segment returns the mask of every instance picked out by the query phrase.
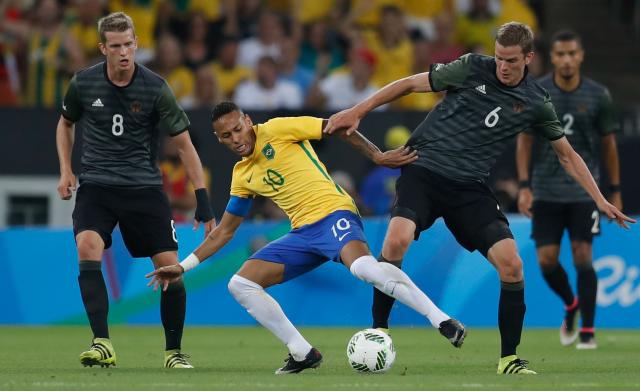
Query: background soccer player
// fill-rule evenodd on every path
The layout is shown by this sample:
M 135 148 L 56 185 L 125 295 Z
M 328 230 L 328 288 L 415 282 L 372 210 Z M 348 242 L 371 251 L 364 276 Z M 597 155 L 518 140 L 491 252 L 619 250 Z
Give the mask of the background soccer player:
M 100 49 L 106 61 L 79 72 L 72 79 L 62 107 L 62 115 L 57 125 L 56 138 L 61 174 L 57 190 L 62 199 L 70 199 L 77 182 L 70 163 L 74 138 L 74 123 L 80 120 L 83 130 L 82 168 L 73 216 L 73 224 L 79 262 L 79 287 L 94 337 L 90 349 L 79 356 L 82 365 L 116 365 L 116 355 L 109 338 L 108 323 L 108 296 L 101 270 L 102 252 L 111 245 L 111 233 L 118 223 L 127 247 L 133 257 L 151 257 L 155 267 L 177 264 L 177 240 L 168 200 L 162 189 L 162 179 L 155 159 L 158 148 L 158 129 L 171 135 L 195 189 L 197 199 L 196 222 L 206 222 L 205 229 L 208 233 L 214 223 L 203 179 L 202 166 L 187 131 L 190 123 L 167 84 L 162 78 L 135 62 L 136 38 L 132 19 L 124 13 L 113 13 L 99 20 Z M 178 279 L 161 294 L 161 316 L 166 338 L 165 367 L 192 368 L 180 351 L 186 304 L 186 293 L 182 281 Z
M 565 317 L 560 330 L 560 342 L 567 347 L 577 339 L 578 331 L 575 325 L 579 309 L 582 320 L 578 349 L 595 349 L 594 326 L 597 286 L 597 278 L 592 263 L 592 238 L 600 232 L 598 207 L 579 184 L 560 170 L 560 164 L 549 144 L 527 132 L 519 135 L 517 146 L 517 158 L 518 172 L 521 187 L 518 204 L 520 212 L 532 218 L 532 236 L 536 244 L 538 261 L 544 278 L 550 287 L 565 303 Z M 621 210 L 619 163 L 614 132 L 619 130 L 609 92 L 605 87 L 581 75 L 580 69 L 584 56 L 581 39 L 575 32 L 565 30 L 555 34 L 551 41 L 551 58 L 554 68 L 553 73 L 538 81 L 550 94 L 568 140 L 585 162 L 595 179 L 599 180 L 599 159 L 601 150 L 611 185 L 609 191 L 609 201 Z M 573 260 L 577 273 L 577 298 L 573 293 L 565 271 L 559 261 L 560 244 L 565 228 L 569 231 Z M 528 180 L 533 147 L 532 180 Z
M 515 353 L 520 341 L 525 310 L 522 262 L 506 218 L 502 213 L 492 192 L 485 183 L 491 168 L 509 140 L 525 129 L 531 128 L 541 137 L 548 140 L 564 168 L 588 193 L 606 215 L 625 227 L 627 221 L 632 221 L 603 197 L 583 160 L 571 147 L 557 118 L 547 92 L 528 75 L 527 66 L 533 58 L 533 33 L 529 27 L 521 23 L 511 22 L 500 27 L 496 37 L 494 57 L 472 54 L 467 54 L 448 64 L 433 64 L 430 71 L 403 78 L 387 85 L 370 97 L 353 107 L 332 116 L 324 132 L 330 133 L 337 129 L 348 128 L 347 133 L 357 128 L 361 118 L 376 107 L 413 92 L 447 91 L 446 97 L 413 132 L 407 144 L 418 151 L 419 160 L 403 168 L 396 186 L 397 197 L 379 260 L 399 265 L 413 238 L 417 239 L 422 231 L 428 229 L 438 217 L 442 217 L 458 242 L 469 251 L 479 250 L 497 270 L 501 281 L 498 321 L 501 337 L 501 357 L 498 363 L 498 374 L 536 374 Z M 374 327 L 387 328 L 393 300 L 374 289 Z
M 444 313 L 399 269 L 389 264 L 379 263 L 372 257 L 366 242 L 361 221 L 353 200 L 341 187 L 332 181 L 308 140 L 321 138 L 324 120 L 311 117 L 276 118 L 262 124 L 253 125 L 250 118 L 231 102 L 222 102 L 214 108 L 212 117 L 213 129 L 220 142 L 242 158 L 234 167 L 229 202 L 220 223 L 197 249 L 178 265 L 162 267 L 147 275 L 153 278 L 150 283 L 163 287 L 220 250 L 232 237 L 250 208 L 252 198 L 257 195 L 270 198 L 286 212 L 291 221 L 292 231 L 253 254 L 230 280 L 229 289 L 234 298 L 261 324 L 275 335 L 289 348 L 290 354 L 285 366 L 277 370 L 276 374 L 296 373 L 305 369 L 320 366 L 322 355 L 309 344 L 288 319 L 278 304 L 264 289 L 289 280 L 309 271 L 329 260 L 343 263 L 353 275 L 401 301 L 429 319 L 431 324 L 457 348 L 462 345 L 466 333 L 462 324 Z M 394 167 L 416 160 L 416 154 L 405 147 L 382 153 L 359 133 L 343 138 L 377 163 Z

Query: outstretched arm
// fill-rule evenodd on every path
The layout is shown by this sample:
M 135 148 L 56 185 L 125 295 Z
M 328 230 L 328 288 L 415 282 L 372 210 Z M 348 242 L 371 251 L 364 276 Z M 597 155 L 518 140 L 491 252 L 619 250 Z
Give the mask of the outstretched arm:
M 205 235 L 209 234 L 215 224 L 215 220 L 211 211 L 204 178 L 204 175 L 201 162 L 189 135 L 189 131 L 184 131 L 170 140 L 176 144 L 180 158 L 185 167 L 186 173 L 194 188 L 197 202 L 194 225 L 194 229 L 198 228 L 200 222 L 205 223 Z
M 396 168 L 410 163 L 418 159 L 417 151 L 413 150 L 409 147 L 403 146 L 389 151 L 383 152 L 373 143 L 357 130 L 349 136 L 343 128 L 335 134 L 343 140 L 372 161 L 377 165 L 385 166 L 391 168 Z M 323 127 L 327 125 L 327 120 L 323 120 Z
M 620 182 L 619 159 L 616 142 L 615 134 L 609 134 L 609 135 L 602 137 L 602 151 L 604 163 L 611 186 L 609 197 L 609 201 L 620 210 L 622 210 L 623 206 L 620 189 Z
M 629 228 L 627 222 L 635 223 L 636 221 L 623 214 L 613 205 L 606 200 L 600 191 L 594 179 L 583 160 L 575 151 L 571 146 L 565 136 L 550 143 L 558 156 L 559 160 L 563 167 L 588 193 L 596 203 L 599 209 L 611 219 L 615 219 L 619 226 Z
M 432 91 L 429 79 L 429 72 L 424 72 L 397 80 L 385 86 L 369 97 L 356 105 L 333 115 L 329 119 L 328 123 L 324 128 L 324 133 L 330 134 L 341 129 L 346 129 L 347 135 L 351 135 L 358 127 L 360 121 L 367 113 L 380 106 L 410 93 L 417 92 L 430 92 Z
M 532 217 L 531 209 L 533 196 L 531 191 L 529 174 L 530 170 L 531 152 L 533 141 L 533 136 L 524 132 L 519 134 L 517 141 L 516 154 L 517 173 L 519 182 L 518 203 L 518 208 L 519 212 L 530 218 Z
M 163 290 L 166 290 L 169 284 L 177 279 L 187 271 L 195 267 L 217 252 L 232 239 L 237 229 L 244 219 L 244 217 L 225 212 L 220 223 L 210 232 L 202 243 L 188 256 L 179 264 L 161 267 L 145 276 L 152 279 L 147 285 L 154 285 L 154 290 L 161 286 Z

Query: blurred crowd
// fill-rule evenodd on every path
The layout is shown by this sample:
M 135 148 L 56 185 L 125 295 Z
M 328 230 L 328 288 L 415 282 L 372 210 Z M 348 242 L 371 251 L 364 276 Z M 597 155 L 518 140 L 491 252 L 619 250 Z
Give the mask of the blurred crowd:
M 301 109 L 310 108 L 334 111 L 351 106 L 388 82 L 415 73 L 427 71 L 430 64 L 450 61 L 469 51 L 492 55 L 495 30 L 504 22 L 515 20 L 529 24 L 536 31 L 539 27 L 535 9 L 539 1 L 507 0 L 1 0 L 0 5 L 0 106 L 57 107 L 74 72 L 98 62 L 103 58 L 98 48 L 97 19 L 111 12 L 124 11 L 134 19 L 138 41 L 137 61 L 148 66 L 168 81 L 184 109 L 208 108 L 224 99 L 232 99 L 247 110 Z M 380 110 L 428 110 L 438 102 L 437 94 L 412 94 Z M 534 63 L 530 70 L 535 74 L 542 72 L 541 63 Z
M 446 63 L 469 51 L 492 55 L 495 31 L 504 22 L 515 20 L 527 23 L 538 33 L 539 22 L 534 1 L 516 0 L 62 0 L 0 0 L 0 106 L 58 107 L 71 77 L 76 71 L 104 60 L 98 47 L 97 20 L 110 12 L 123 11 L 133 18 L 138 42 L 137 61 L 149 67 L 167 80 L 184 109 L 208 109 L 222 100 L 231 99 L 247 110 L 309 109 L 335 111 L 352 106 L 385 84 L 411 74 L 427 71 L 431 63 Z M 384 215 L 391 209 L 398 170 L 373 166 L 370 173 L 357 181 L 342 171 L 332 173 L 333 179 L 353 197 L 363 215 Z M 176 221 L 185 222 L 192 218 L 195 200 L 184 170 L 172 146 L 167 143 L 161 165 L 166 191 L 171 201 Z M 378 110 L 430 110 L 442 97 L 436 94 L 412 94 Z M 285 219 L 282 211 L 268 199 L 258 199 L 250 215 L 256 219 Z M 386 130 L 385 149 L 403 146 L 410 134 L 409 129 L 398 126 Z M 542 74 L 542 62 L 538 61 L 529 68 L 533 74 Z M 507 193 L 513 193 L 513 178 L 504 185 Z M 505 203 L 513 204 L 514 194 L 505 194 Z

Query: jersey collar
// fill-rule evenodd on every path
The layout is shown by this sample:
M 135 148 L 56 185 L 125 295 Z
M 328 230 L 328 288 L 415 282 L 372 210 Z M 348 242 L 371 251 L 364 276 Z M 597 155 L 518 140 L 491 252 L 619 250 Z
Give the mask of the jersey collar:
M 120 86 L 116 85 L 109 79 L 107 69 L 107 64 L 105 60 L 103 63 L 103 72 L 104 76 L 108 83 L 117 88 L 126 88 L 130 86 L 134 81 L 138 73 L 139 68 L 138 64 L 134 62 L 134 72 L 128 84 L 124 86 Z

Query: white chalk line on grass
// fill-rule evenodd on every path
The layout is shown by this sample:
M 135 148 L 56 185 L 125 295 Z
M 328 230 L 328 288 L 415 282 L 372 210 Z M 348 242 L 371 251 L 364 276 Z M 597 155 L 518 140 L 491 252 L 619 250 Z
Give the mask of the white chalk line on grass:
M 113 384 L 101 382 L 73 382 L 51 381 L 45 381 L 41 382 L 6 382 L 0 384 L 0 388 L 27 386 L 25 387 L 58 388 L 74 387 L 81 388 L 102 388 Z M 298 384 L 267 383 L 261 382 L 246 382 L 242 383 L 230 382 L 216 382 L 218 383 L 207 382 L 206 387 L 223 388 L 230 388 L 247 387 L 255 389 L 277 389 L 288 388 L 295 389 L 300 388 Z M 511 388 L 513 384 L 481 383 L 450 383 L 438 385 L 438 387 L 451 388 L 479 389 L 484 388 L 494 389 L 499 388 Z M 347 389 L 351 388 L 372 389 L 390 388 L 389 384 L 385 384 L 362 382 L 357 382 L 353 383 L 340 383 L 328 384 L 323 387 L 330 389 Z M 133 384 L 137 387 L 169 388 L 186 389 L 196 388 L 199 389 L 203 387 L 203 383 L 176 383 L 158 382 L 156 383 L 143 383 Z M 590 388 L 601 389 L 607 385 L 596 383 L 567 383 L 562 386 L 572 388 Z M 414 389 L 429 386 L 425 383 L 408 383 L 406 384 L 394 384 L 393 388 L 399 388 Z M 640 388 L 640 383 L 629 383 L 625 384 L 617 384 L 616 387 L 621 387 Z

